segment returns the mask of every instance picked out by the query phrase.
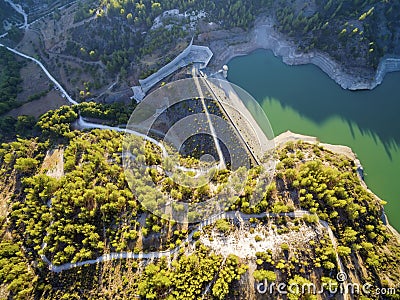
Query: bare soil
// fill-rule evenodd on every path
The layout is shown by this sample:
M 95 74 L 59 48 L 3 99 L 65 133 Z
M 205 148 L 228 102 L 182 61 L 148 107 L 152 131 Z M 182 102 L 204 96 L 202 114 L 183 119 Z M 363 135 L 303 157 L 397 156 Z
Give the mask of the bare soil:
M 105 67 L 101 61 L 87 61 L 74 57 L 61 54 L 64 50 L 68 39 L 70 29 L 94 20 L 95 16 L 91 17 L 80 22 L 74 23 L 74 14 L 76 10 L 76 4 L 63 10 L 60 20 L 54 20 L 51 15 L 45 17 L 36 22 L 27 30 L 23 39 L 19 44 L 17 49 L 24 53 L 33 56 L 39 55 L 40 59 L 49 71 L 75 99 L 80 90 L 84 90 L 83 82 L 94 82 L 95 79 L 100 79 L 101 87 L 97 90 L 92 87 L 90 91 L 92 96 L 95 96 L 103 93 L 115 78 L 107 78 Z M 95 72 L 91 73 L 84 67 L 95 66 L 96 68 Z
M 280 244 L 287 243 L 291 246 L 301 248 L 306 247 L 309 241 L 318 237 L 313 227 L 302 226 L 298 232 L 294 231 L 290 231 L 289 233 L 279 234 L 273 229 L 271 227 L 267 228 L 264 226 L 260 225 L 255 228 L 253 233 L 249 232 L 249 227 L 242 227 L 236 230 L 227 236 L 215 230 L 212 230 L 210 235 L 206 234 L 201 235 L 200 240 L 203 244 L 213 249 L 217 253 L 226 257 L 231 254 L 234 254 L 241 258 L 247 259 L 251 259 L 255 257 L 257 252 L 262 252 L 268 249 L 272 250 L 275 256 L 280 248 Z M 257 241 L 256 237 L 261 239 Z
M 61 97 L 58 91 L 52 90 L 45 96 L 39 99 L 25 104 L 18 108 L 12 110 L 6 114 L 15 118 L 20 115 L 31 115 L 37 118 L 38 117 L 43 114 L 49 110 L 53 110 L 58 108 L 64 105 L 69 105 L 68 101 Z
M 64 167 L 63 156 L 64 150 L 65 149 L 62 148 L 58 149 L 53 149 L 48 151 L 41 167 L 42 172 L 43 171 L 47 170 L 46 173 L 47 175 L 56 179 L 60 179 L 64 174 Z
M 23 91 L 17 95 L 17 100 L 22 102 L 26 102 L 29 96 L 48 90 L 50 82 L 45 74 L 40 67 L 33 62 L 29 61 L 26 66 L 22 68 L 20 74 L 23 80 L 22 87 Z

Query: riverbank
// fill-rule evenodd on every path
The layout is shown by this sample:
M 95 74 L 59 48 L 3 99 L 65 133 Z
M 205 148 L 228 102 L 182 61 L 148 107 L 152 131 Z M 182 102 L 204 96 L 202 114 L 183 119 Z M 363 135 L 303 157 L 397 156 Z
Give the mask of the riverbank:
M 337 154 L 343 155 L 352 160 L 357 168 L 357 173 L 361 184 L 368 192 L 372 194 L 378 203 L 382 203 L 382 199 L 370 190 L 364 180 L 363 168 L 357 156 L 350 147 L 345 146 L 341 145 L 335 145 L 324 143 L 320 143 L 316 137 L 299 134 L 294 133 L 290 131 L 287 131 L 275 137 L 274 141 L 276 149 L 280 148 L 285 144 L 289 142 L 296 142 L 300 141 L 312 144 L 317 144 L 327 150 Z M 400 234 L 394 227 L 389 224 L 388 218 L 383 209 L 381 218 L 384 224 L 393 235 L 400 241 Z
M 344 89 L 353 90 L 359 90 L 372 89 L 382 83 L 385 75 L 389 72 L 400 71 L 400 57 L 386 57 L 381 61 L 375 74 L 365 69 L 349 70 L 335 61 L 325 53 L 316 50 L 308 53 L 299 53 L 294 42 L 274 29 L 274 22 L 271 18 L 265 17 L 259 17 L 250 32 L 239 30 L 231 31 L 223 30 L 208 32 L 199 35 L 199 41 L 207 43 L 215 55 L 211 63 L 214 68 L 219 69 L 233 58 L 238 56 L 246 55 L 258 49 L 263 49 L 272 50 L 275 56 L 282 57 L 283 62 L 289 65 L 299 65 L 312 63 L 317 66 L 322 70 L 332 79 Z

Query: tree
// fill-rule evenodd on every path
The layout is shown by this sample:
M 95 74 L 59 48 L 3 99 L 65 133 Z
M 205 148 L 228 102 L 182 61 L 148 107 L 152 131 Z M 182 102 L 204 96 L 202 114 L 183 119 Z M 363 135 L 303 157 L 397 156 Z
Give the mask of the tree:
M 276 276 L 275 272 L 267 270 L 255 270 L 253 273 L 253 277 L 258 281 L 268 280 L 267 281 L 268 283 L 275 282 L 277 277 Z
M 282 251 L 289 251 L 289 247 L 290 248 L 288 244 L 286 243 L 282 243 L 281 246 Z
M 335 268 L 335 264 L 330 261 L 324 261 L 323 263 L 323 267 L 328 270 L 331 270 Z
M 30 173 L 34 171 L 38 165 L 39 163 L 39 161 L 33 158 L 17 158 L 14 166 L 15 170 L 16 170 L 22 173 Z
M 358 232 L 354 230 L 350 227 L 346 227 L 346 228 L 343 234 L 343 238 L 347 244 L 349 244 L 355 242 L 357 239 Z
M 351 248 L 344 246 L 338 246 L 337 249 L 338 254 L 343 257 L 346 256 L 348 256 L 351 252 Z
M 18 115 L 17 121 L 15 125 L 15 132 L 21 135 L 25 135 L 27 132 L 31 132 L 34 127 L 36 123 L 35 117 L 34 116 L 30 116 L 23 115 L 19 116 Z
M 216 228 L 220 231 L 224 233 L 227 233 L 231 228 L 231 224 L 225 219 L 220 219 L 216 221 Z
M 295 274 L 294 278 L 290 279 L 289 282 L 289 286 L 293 288 L 288 289 L 288 298 L 291 300 L 296 300 L 300 299 L 301 295 L 306 294 L 306 295 L 310 295 L 312 293 L 311 288 L 312 290 L 312 285 L 310 281 L 305 278 Z
M 78 117 L 78 113 L 76 111 L 76 107 L 63 106 L 58 109 L 54 111 L 51 110 L 42 115 L 40 119 L 36 125 L 41 129 L 44 134 L 49 135 L 55 137 L 65 137 L 70 138 L 74 136 L 71 131 L 71 123 L 75 121 Z

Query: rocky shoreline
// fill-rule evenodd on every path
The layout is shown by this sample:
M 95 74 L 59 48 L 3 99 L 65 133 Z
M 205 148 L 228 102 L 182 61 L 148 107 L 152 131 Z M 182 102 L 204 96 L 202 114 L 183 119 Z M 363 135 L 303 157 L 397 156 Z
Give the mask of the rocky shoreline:
M 360 180 L 361 184 L 369 193 L 373 194 L 378 203 L 382 201 L 382 199 L 370 190 L 364 180 L 363 168 L 360 161 L 350 147 L 342 145 L 335 145 L 323 143 L 320 143 L 316 137 L 299 134 L 294 133 L 290 131 L 287 131 L 279 135 L 274 138 L 275 147 L 278 148 L 282 146 L 288 142 L 295 142 L 300 141 L 312 144 L 317 144 L 328 150 L 337 154 L 340 154 L 345 156 L 352 160 L 357 168 L 357 173 Z M 400 241 L 400 234 L 394 227 L 390 225 L 387 216 L 382 208 L 382 214 L 381 218 L 383 223 L 394 236 Z
M 389 72 L 400 71 L 400 57 L 386 57 L 381 61 L 375 74 L 368 72 L 358 70 L 351 73 L 338 63 L 331 58 L 326 54 L 319 51 L 312 51 L 308 53 L 299 53 L 296 45 L 286 37 L 274 29 L 274 22 L 271 18 L 261 17 L 256 20 L 253 29 L 249 32 L 239 31 L 221 31 L 207 32 L 199 35 L 199 41 L 202 42 L 208 41 L 209 46 L 215 55 L 212 64 L 214 67 L 219 68 L 233 58 L 237 56 L 246 55 L 257 49 L 263 49 L 272 50 L 275 56 L 282 57 L 283 62 L 289 65 L 299 65 L 312 63 L 317 66 L 344 89 L 353 90 L 359 90 L 372 89 L 382 83 L 385 75 Z
M 198 36 L 198 42 L 207 44 L 214 54 L 209 66 L 216 70 L 220 69 L 234 57 L 246 55 L 258 49 L 272 50 L 275 56 L 281 56 L 284 63 L 291 65 L 299 65 L 311 63 L 317 66 L 327 74 L 332 79 L 344 89 L 353 90 L 359 90 L 372 89 L 381 84 L 386 74 L 390 72 L 400 71 L 400 58 L 390 57 L 385 57 L 380 63 L 375 75 L 370 76 L 352 75 L 342 69 L 343 68 L 326 54 L 316 51 L 308 53 L 298 53 L 296 45 L 274 29 L 274 22 L 269 18 L 264 17 L 256 20 L 255 25 L 250 33 L 240 30 L 230 31 L 224 30 L 212 31 L 203 33 Z M 313 144 L 318 143 L 326 149 L 336 153 L 344 155 L 354 161 L 362 186 L 377 198 L 377 202 L 382 200 L 369 189 L 364 180 L 363 168 L 355 153 L 348 146 L 326 144 L 320 143 L 317 138 L 293 133 L 288 131 L 276 137 L 274 141 L 276 147 L 290 141 L 296 141 L 300 140 Z M 390 225 L 384 210 L 382 210 L 382 220 L 389 230 L 400 240 L 400 235 L 396 229 Z

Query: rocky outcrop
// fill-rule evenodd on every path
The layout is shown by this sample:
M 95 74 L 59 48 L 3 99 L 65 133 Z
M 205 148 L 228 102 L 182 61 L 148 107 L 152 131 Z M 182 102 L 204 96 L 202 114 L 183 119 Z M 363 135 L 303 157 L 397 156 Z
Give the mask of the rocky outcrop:
M 379 65 L 377 71 L 375 79 L 377 85 L 381 83 L 383 80 L 385 75 L 390 72 L 400 71 L 400 58 L 391 57 L 387 57 L 382 60 Z
M 345 156 L 354 162 L 361 185 L 370 193 L 375 197 L 377 203 L 381 203 L 382 199 L 372 192 L 368 187 L 364 180 L 364 170 L 362 165 L 357 156 L 350 147 L 341 145 L 335 145 L 323 143 L 320 143 L 316 137 L 310 136 L 294 133 L 290 131 L 287 131 L 275 137 L 274 141 L 277 148 L 281 147 L 288 142 L 296 142 L 300 141 L 312 144 L 317 144 L 325 149 L 337 154 L 343 155 Z M 384 224 L 393 235 L 400 241 L 400 235 L 398 231 L 393 227 L 389 223 L 387 216 L 385 213 L 384 209 L 382 209 L 382 214 L 381 218 Z
M 378 85 L 382 83 L 384 76 L 389 72 L 400 71 L 400 57 L 387 57 L 383 58 L 377 69 L 376 74 L 369 72 L 358 72 L 356 69 L 351 72 L 334 60 L 328 54 L 318 51 L 314 51 L 307 53 L 299 52 L 296 45 L 284 35 L 275 30 L 274 25 L 274 21 L 270 18 L 263 17 L 256 20 L 255 25 L 250 33 L 241 33 L 239 37 L 242 41 L 238 43 L 238 33 L 232 33 L 232 38 L 235 42 L 231 43 L 229 38 L 211 41 L 211 48 L 215 54 L 214 65 L 224 64 L 234 57 L 248 54 L 257 49 L 263 49 L 272 50 L 274 55 L 282 57 L 283 62 L 289 65 L 299 65 L 311 63 L 317 66 L 344 89 L 353 90 L 373 89 Z

